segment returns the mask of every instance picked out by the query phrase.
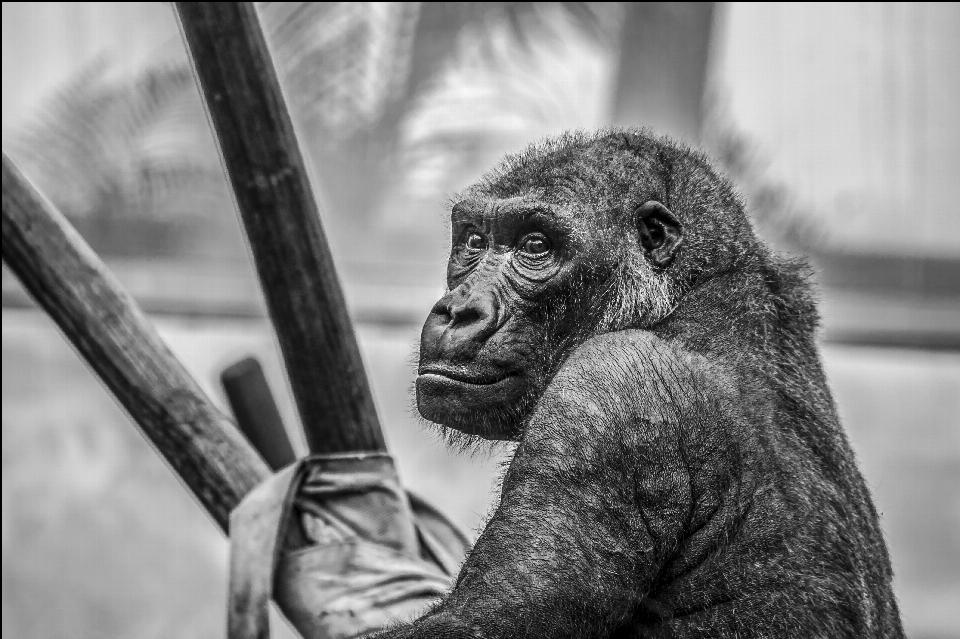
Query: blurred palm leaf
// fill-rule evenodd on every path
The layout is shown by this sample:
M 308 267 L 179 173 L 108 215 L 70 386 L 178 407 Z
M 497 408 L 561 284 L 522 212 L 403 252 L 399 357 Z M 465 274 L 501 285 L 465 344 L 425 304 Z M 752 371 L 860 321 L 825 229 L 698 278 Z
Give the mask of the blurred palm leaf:
M 377 119 L 395 122 L 410 108 L 411 100 L 435 83 L 441 72 L 454 61 L 463 31 L 479 26 L 490 30 L 505 26 L 518 43 L 527 44 L 531 35 L 549 35 L 549 28 L 543 27 L 557 16 L 556 6 L 588 33 L 598 36 L 609 31 L 609 9 L 601 10 L 588 3 L 473 2 L 461 3 L 358 3 L 352 2 L 282 3 L 257 3 L 287 86 L 291 87 L 294 101 L 303 106 L 304 119 L 310 124 L 323 127 L 336 138 L 357 129 L 357 122 L 349 123 L 351 117 L 363 126 L 376 126 Z
M 436 158 L 444 158 L 445 174 L 429 182 L 430 187 L 449 184 L 489 148 L 502 152 L 504 138 L 533 124 L 539 132 L 547 122 L 569 127 L 571 118 L 558 115 L 570 101 L 550 85 L 551 69 L 531 64 L 543 39 L 559 43 L 575 31 L 597 43 L 611 29 L 610 10 L 587 3 L 349 3 L 345 2 L 293 3 L 259 3 L 262 20 L 304 145 L 317 165 L 320 190 L 336 214 L 328 220 L 361 231 L 377 213 L 384 198 L 409 175 L 411 158 L 438 166 Z M 183 219 L 223 214 L 231 205 L 211 135 L 185 55 L 173 63 L 145 69 L 133 78 L 114 75 L 106 59 L 87 66 L 49 100 L 7 150 L 47 195 L 73 219 Z M 497 109 L 476 108 L 496 103 Z
M 463 179 L 473 180 L 480 172 L 497 161 L 504 152 L 525 146 L 530 140 L 570 128 L 596 127 L 605 123 L 609 88 L 609 59 L 612 53 L 603 42 L 583 37 L 583 25 L 560 6 L 538 7 L 536 38 L 517 39 L 513 23 L 491 22 L 481 28 L 466 26 L 455 63 L 448 67 L 433 87 L 416 97 L 410 113 L 402 125 L 402 166 L 406 167 L 411 189 L 434 194 L 463 186 Z
M 406 177 L 406 163 L 411 157 L 410 145 L 420 143 L 422 136 L 404 136 L 404 125 L 425 108 L 444 121 L 433 121 L 444 132 L 429 139 L 431 152 L 445 139 L 448 155 L 473 147 L 479 127 L 462 118 L 464 101 L 454 104 L 446 98 L 442 109 L 432 108 L 426 96 L 434 97 L 451 69 L 463 65 L 463 38 L 468 32 L 474 35 L 474 55 L 479 54 L 493 67 L 505 62 L 515 75 L 531 42 L 551 33 L 557 20 L 576 25 L 595 40 L 610 27 L 609 8 L 599 8 L 590 3 L 473 2 L 463 3 L 260 3 L 261 14 L 305 141 L 317 165 L 320 186 L 329 204 L 349 222 L 362 228 L 376 214 L 385 194 Z M 525 89 L 508 97 L 510 105 L 540 103 L 545 97 Z M 501 119 L 491 111 L 485 127 L 495 140 Z M 538 70 L 527 69 L 525 86 L 536 86 Z M 503 56 L 505 38 L 515 53 Z M 495 74 L 486 73 L 481 80 L 488 83 Z M 461 86 L 465 98 L 471 94 L 470 87 Z M 529 123 L 538 119 L 530 113 Z
M 82 69 L 69 83 L 48 100 L 8 150 L 43 192 L 71 218 L 114 218 L 119 217 L 172 218 L 201 215 L 213 206 L 223 206 L 227 192 L 190 69 L 181 65 L 148 69 L 133 78 L 113 78 L 107 61 L 100 59 Z

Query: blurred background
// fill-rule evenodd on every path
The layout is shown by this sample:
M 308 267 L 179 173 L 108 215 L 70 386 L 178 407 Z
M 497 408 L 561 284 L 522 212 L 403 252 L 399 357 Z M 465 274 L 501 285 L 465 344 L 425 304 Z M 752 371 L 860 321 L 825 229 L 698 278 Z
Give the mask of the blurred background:
M 478 531 L 489 508 L 503 453 L 464 458 L 449 451 L 414 416 L 410 396 L 419 326 L 442 289 L 448 237 L 446 199 L 503 156 L 548 133 L 613 124 L 645 125 L 704 147 L 742 190 L 762 234 L 779 249 L 809 254 L 821 279 L 823 356 L 841 415 L 882 514 L 906 628 L 913 639 L 960 637 L 960 120 L 960 5 L 953 3 L 311 3 L 257 3 L 306 154 L 387 437 L 405 482 L 469 531 Z M 2 147 L 72 222 L 156 321 L 162 335 L 214 398 L 226 407 L 218 379 L 222 369 L 248 354 L 261 360 L 296 448 L 305 449 L 261 295 L 172 10 L 166 3 L 2 3 Z M 10 637 L 202 637 L 223 635 L 227 543 L 4 266 L 2 283 L 2 633 Z

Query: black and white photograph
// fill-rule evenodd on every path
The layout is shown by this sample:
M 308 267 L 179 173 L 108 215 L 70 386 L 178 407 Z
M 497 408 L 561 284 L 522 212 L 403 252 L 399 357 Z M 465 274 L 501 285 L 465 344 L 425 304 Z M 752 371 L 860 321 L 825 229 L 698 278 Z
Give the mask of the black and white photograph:
M 767 3 L 763 2 L 2 2 L 2 637 L 12 639 L 534 639 L 960 639 L 960 2 Z

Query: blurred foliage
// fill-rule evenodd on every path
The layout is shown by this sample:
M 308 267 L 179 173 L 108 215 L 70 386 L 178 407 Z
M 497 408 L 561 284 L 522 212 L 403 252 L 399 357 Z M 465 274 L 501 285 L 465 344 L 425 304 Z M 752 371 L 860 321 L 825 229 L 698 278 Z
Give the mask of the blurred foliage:
M 438 214 L 443 196 L 466 185 L 507 151 L 517 150 L 530 141 L 564 129 L 597 127 L 612 121 L 643 121 L 644 98 L 626 80 L 631 72 L 647 78 L 652 71 L 621 56 L 644 54 L 622 29 L 642 21 L 664 21 L 664 29 L 708 40 L 710 3 L 685 3 L 685 7 L 660 7 L 660 3 L 416 3 L 258 3 L 263 23 L 306 155 L 312 160 L 327 222 L 338 242 L 396 256 L 441 252 Z M 112 73 L 109 59 L 96 59 L 47 100 L 7 150 L 45 194 L 72 219 L 98 252 L 116 255 L 244 255 L 228 188 L 183 46 L 173 55 L 131 77 Z M 762 226 L 792 246 L 808 246 L 810 233 L 791 206 L 785 188 L 762 181 L 762 167 L 742 138 L 717 125 L 703 137 L 728 174 L 744 188 Z M 699 114 L 706 60 L 694 56 L 673 69 L 671 59 L 654 59 L 659 76 L 687 73 L 693 79 L 676 89 L 688 110 Z
M 191 242 L 210 239 L 200 230 L 212 220 L 233 221 L 229 193 L 208 128 L 193 75 L 186 64 L 165 64 L 149 68 L 132 77 L 113 74 L 109 59 L 99 58 L 82 68 L 68 83 L 49 98 L 6 150 L 47 197 L 69 217 L 97 251 L 115 255 L 143 256 L 209 252 L 209 242 L 191 248 Z
M 97 216 L 113 217 L 134 215 L 163 218 L 176 217 L 202 211 L 223 198 L 224 190 L 216 186 L 223 172 L 207 160 L 214 150 L 196 115 L 201 106 L 190 69 L 179 65 L 148 68 L 136 77 L 111 78 L 109 63 L 101 58 L 83 68 L 69 83 L 49 99 L 22 136 L 16 139 L 12 150 L 44 192 L 54 195 L 55 202 L 77 218 Z
M 568 79 L 562 68 L 546 68 L 535 59 L 545 47 L 562 47 L 566 41 L 595 43 L 616 38 L 610 8 L 586 3 L 490 3 L 279 3 L 262 6 L 263 20 L 299 126 L 298 131 L 317 167 L 317 180 L 329 208 L 336 212 L 335 222 L 360 230 L 399 212 L 400 221 L 392 230 L 414 236 L 421 232 L 416 212 L 437 204 L 442 193 L 463 185 L 503 153 L 551 130 L 588 123 L 555 111 L 557 103 L 576 104 L 575 95 L 557 96 Z M 518 138 L 505 144 L 504 130 Z M 428 194 L 426 204 L 416 194 Z
M 517 135 L 514 147 L 533 136 L 579 123 L 561 110 L 571 96 L 556 95 L 564 77 L 549 88 L 550 68 L 523 63 L 547 43 L 560 47 L 571 36 L 597 43 L 611 38 L 615 10 L 583 3 L 334 3 L 259 3 L 261 17 L 306 152 L 318 169 L 315 176 L 334 225 L 360 232 L 381 217 L 381 206 L 415 170 L 411 158 L 447 167 L 446 175 L 430 183 L 440 190 L 472 176 L 450 175 L 452 168 L 483 166 L 465 157 L 488 163 L 503 153 L 504 140 L 496 134 L 506 126 Z M 183 48 L 172 59 L 127 78 L 111 72 L 110 60 L 100 59 L 82 69 L 70 82 L 45 101 L 34 118 L 6 149 L 38 185 L 80 228 L 97 249 L 112 254 L 177 253 L 171 243 L 197 241 L 197 229 L 217 218 L 235 225 L 228 190 Z M 428 135 L 415 122 L 426 109 L 437 133 Z M 477 109 L 478 92 L 500 109 Z M 464 105 L 472 100 L 475 117 L 464 118 Z M 454 72 L 466 62 L 472 76 Z

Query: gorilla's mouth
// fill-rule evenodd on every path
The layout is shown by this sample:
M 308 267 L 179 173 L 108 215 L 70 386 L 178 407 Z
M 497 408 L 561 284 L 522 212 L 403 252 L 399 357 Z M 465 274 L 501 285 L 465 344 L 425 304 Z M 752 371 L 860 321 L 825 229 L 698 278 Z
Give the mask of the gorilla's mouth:
M 506 372 L 489 372 L 477 371 L 462 367 L 439 365 L 422 366 L 419 372 L 419 377 L 433 377 L 444 378 L 452 382 L 476 386 L 491 386 L 497 384 L 517 375 L 516 373 Z

